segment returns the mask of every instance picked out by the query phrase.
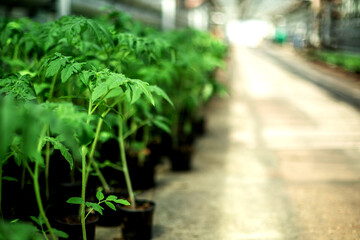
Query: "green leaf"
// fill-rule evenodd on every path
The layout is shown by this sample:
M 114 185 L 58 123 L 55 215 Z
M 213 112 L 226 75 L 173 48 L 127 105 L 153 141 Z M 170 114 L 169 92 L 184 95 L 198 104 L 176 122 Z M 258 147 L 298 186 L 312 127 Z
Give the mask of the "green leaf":
M 62 231 L 55 228 L 52 228 L 53 231 L 56 236 L 62 238 L 69 238 L 69 235 L 66 233 Z
M 72 204 L 84 204 L 84 200 L 80 197 L 73 197 L 69 198 L 66 202 Z
M 103 215 L 103 211 L 101 210 L 105 209 L 99 205 L 100 204 L 90 202 L 86 202 L 86 206 L 92 208 L 96 211 L 100 213 L 102 215 Z
M 105 37 L 106 41 L 113 47 L 114 47 L 113 39 L 109 30 L 108 32 L 108 29 L 104 28 L 104 26 L 100 24 L 98 26 L 102 33 L 102 36 Z
M 46 71 L 45 76 L 46 77 L 50 77 L 54 76 L 58 72 L 60 68 L 66 64 L 67 60 L 64 58 L 60 57 L 50 62 Z
M 71 153 L 70 154 L 69 149 L 58 140 L 52 137 L 45 137 L 45 140 L 49 142 L 53 145 L 55 149 L 60 150 L 61 153 L 63 157 L 67 160 L 70 165 L 70 169 L 74 168 L 73 167 L 73 159 Z
M 20 76 L 18 75 L 12 75 L 7 78 L 3 79 L 0 80 L 0 94 L 4 94 L 8 96 L 11 96 L 18 100 L 27 102 L 36 99 L 36 96 L 35 91 L 32 85 L 31 79 L 29 75 Z
M 116 203 L 122 204 L 127 206 L 131 204 L 126 200 L 122 199 L 118 199 L 113 201 Z
M 96 196 L 96 198 L 100 201 L 104 199 L 105 198 L 103 193 L 101 191 L 97 191 Z
M 36 95 L 38 95 L 44 91 L 45 89 L 49 89 L 50 88 L 50 84 L 46 83 L 34 83 L 34 89 L 36 93 Z
M 102 96 L 106 94 L 108 90 L 108 85 L 104 82 L 101 83 L 95 87 L 91 97 L 93 102 L 100 98 Z
M 74 74 L 72 73 L 77 73 L 81 68 L 82 64 L 80 63 L 75 63 L 73 64 L 69 64 L 63 69 L 61 73 L 61 77 L 62 83 L 64 83 Z
M 152 122 L 155 126 L 170 134 L 171 133 L 171 129 L 170 128 L 167 124 L 162 121 L 158 119 L 154 119 Z
M 106 96 L 105 100 L 106 99 L 117 97 L 124 95 L 124 91 L 120 88 L 114 88 L 116 89 L 112 89 L 110 93 L 106 95 Z
M 153 85 L 148 87 L 151 92 L 156 94 L 160 96 L 166 100 L 173 108 L 174 106 L 174 105 L 170 98 L 169 97 L 166 93 L 166 92 L 162 90 L 162 89 L 157 86 L 156 86 Z
M 145 95 L 148 99 L 152 105 L 155 105 L 155 103 L 151 93 L 149 90 L 148 85 L 148 83 L 142 81 L 137 79 L 133 79 L 131 82 L 135 84 L 139 88 L 134 88 L 136 89 L 132 91 L 136 91 L 134 92 L 141 90 Z
M 40 226 L 44 225 L 43 224 L 42 218 L 40 216 L 37 218 L 34 216 L 30 216 L 31 220 L 32 220 Z
M 100 25 L 95 21 L 91 19 L 87 19 L 88 27 L 94 34 L 99 42 L 100 44 L 104 36 L 106 40 L 112 47 L 114 45 L 110 32 L 106 29 Z
M 2 179 L 4 180 L 18 182 L 18 179 L 17 179 L 13 177 L 5 176 L 4 175 Z
M 132 93 L 131 98 L 131 104 L 132 104 L 138 101 L 138 100 L 141 96 L 143 92 L 139 87 L 135 86 L 130 86 L 131 92 Z
M 80 75 L 80 80 L 85 84 L 83 85 L 88 86 L 89 84 L 89 79 L 92 75 L 93 74 L 89 71 L 82 71 Z
M 116 208 L 114 204 L 110 202 L 105 202 L 105 204 L 113 210 L 116 211 Z
M 117 196 L 113 195 L 109 195 L 106 199 L 108 201 L 112 201 L 118 199 Z
M 16 223 L 21 219 L 15 219 L 9 222 L 12 224 Z
M 108 85 L 109 89 L 112 89 L 117 87 L 127 82 L 127 79 L 125 75 L 121 74 L 113 74 L 115 73 L 111 74 L 109 78 L 106 81 L 106 82 Z
M 98 24 L 96 23 L 97 22 L 91 19 L 88 19 L 87 21 L 88 27 L 96 37 L 99 42 L 101 41 L 102 36 L 101 29 L 100 29 Z

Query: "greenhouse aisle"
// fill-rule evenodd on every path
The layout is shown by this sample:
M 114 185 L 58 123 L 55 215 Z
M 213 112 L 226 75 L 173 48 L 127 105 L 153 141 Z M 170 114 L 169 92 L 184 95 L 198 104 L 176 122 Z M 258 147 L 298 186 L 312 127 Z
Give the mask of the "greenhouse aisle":
M 151 197 L 157 204 L 154 219 L 153 240 L 190 240 L 194 239 L 209 240 L 285 240 L 340 239 L 345 240 L 360 239 L 360 112 L 346 103 L 335 99 L 324 90 L 303 79 L 302 75 L 290 71 L 260 50 L 235 48 L 225 77 L 231 91 L 229 98 L 215 99 L 208 108 L 208 133 L 197 141 L 193 172 L 173 173 L 163 166 L 157 180 L 158 184 L 157 189 L 143 193 L 144 197 Z M 103 240 L 120 238 L 118 229 L 99 228 L 97 238 Z M 308 67 L 302 62 L 296 62 L 295 65 L 303 67 L 305 74 Z

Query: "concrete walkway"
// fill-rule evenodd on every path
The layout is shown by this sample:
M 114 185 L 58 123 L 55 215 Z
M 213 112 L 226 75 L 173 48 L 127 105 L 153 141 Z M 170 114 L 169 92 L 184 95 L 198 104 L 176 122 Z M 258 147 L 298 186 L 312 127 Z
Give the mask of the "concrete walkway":
M 223 77 L 227 82 L 232 95 L 225 99 L 214 99 L 208 109 L 208 133 L 198 140 L 194 157 L 194 170 L 186 173 L 174 173 L 163 167 L 158 176 L 158 187 L 154 190 L 143 193 L 143 197 L 155 199 L 157 206 L 154 221 L 154 240 L 190 240 L 194 239 L 209 240 L 313 240 L 351 240 L 360 239 L 360 112 L 346 103 L 338 100 L 297 73 L 289 70 L 278 62 L 274 57 L 261 50 L 234 49 L 227 71 Z M 118 229 L 98 228 L 98 240 L 119 238 Z M 309 78 L 320 79 L 310 72 L 315 70 L 302 61 L 293 59 L 290 63 L 302 68 Z M 108 234 L 106 239 L 103 234 L 111 231 L 115 234 Z M 278 59 L 286 55 L 277 52 Z M 326 77 L 326 73 L 317 73 Z

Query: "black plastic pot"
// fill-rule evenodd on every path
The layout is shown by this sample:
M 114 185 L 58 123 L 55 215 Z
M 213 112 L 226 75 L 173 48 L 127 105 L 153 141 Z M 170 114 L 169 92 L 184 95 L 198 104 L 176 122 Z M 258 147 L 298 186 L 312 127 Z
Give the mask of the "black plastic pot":
M 149 159 L 147 159 L 141 164 L 137 157 L 132 157 L 128 155 L 126 158 L 127 159 L 128 169 L 131 180 L 132 186 L 134 190 L 146 190 L 155 187 L 156 183 L 155 182 L 155 163 L 153 162 Z M 123 175 L 122 177 L 122 181 L 118 183 L 120 183 L 120 187 L 122 188 L 126 188 L 126 184 L 124 175 L 121 173 L 119 173 Z
M 75 221 L 73 222 L 72 220 L 77 218 L 78 217 L 73 215 L 73 216 L 60 217 L 56 219 L 57 224 L 56 225 L 59 230 L 63 231 L 69 235 L 69 239 L 68 237 L 67 240 L 81 240 L 83 239 L 82 230 L 82 226 L 80 222 L 79 221 Z M 95 238 L 95 231 L 96 223 L 99 218 L 95 215 L 91 215 L 87 218 L 86 223 L 86 231 L 87 239 L 90 240 L 94 240 Z M 66 240 L 66 238 L 60 238 L 59 236 L 59 240 Z
M 171 165 L 171 169 L 174 171 L 188 171 L 192 169 L 192 161 L 193 147 L 187 145 L 183 145 L 172 149 L 172 152 L 170 157 Z
M 137 207 L 135 210 L 127 207 L 122 206 L 118 206 L 118 210 L 122 217 L 121 229 L 123 240 L 150 240 L 152 237 L 152 229 L 153 215 L 155 208 L 155 204 L 153 201 L 145 200 L 136 200 Z
M 206 121 L 204 117 L 200 117 L 200 118 L 193 120 L 193 129 L 194 133 L 198 136 L 203 136 L 205 134 L 206 130 Z
M 135 162 L 136 160 L 133 163 L 135 164 L 132 164 L 130 158 L 128 162 L 128 164 L 129 172 L 133 187 L 134 190 L 144 190 L 149 189 L 155 187 L 155 165 L 152 161 L 148 160 L 143 163 L 143 165 L 141 165 Z

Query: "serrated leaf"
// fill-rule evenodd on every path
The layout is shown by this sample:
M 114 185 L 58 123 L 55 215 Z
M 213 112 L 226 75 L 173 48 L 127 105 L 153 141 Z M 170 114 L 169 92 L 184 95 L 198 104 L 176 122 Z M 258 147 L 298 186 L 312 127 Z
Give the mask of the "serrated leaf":
M 69 198 L 66 202 L 72 204 L 83 204 L 84 202 L 84 200 L 80 197 L 73 197 Z
M 116 89 L 112 89 L 112 91 L 108 94 L 107 94 L 105 99 L 107 99 L 121 96 L 125 93 L 124 92 L 121 88 L 114 88 Z
M 112 201 L 118 199 L 117 196 L 113 195 L 109 195 L 106 199 L 108 201 Z
M 118 199 L 113 201 L 116 203 L 117 203 L 128 206 L 129 205 L 131 204 L 126 200 L 122 199 Z
M 170 98 L 169 97 L 166 93 L 165 91 L 164 91 L 160 88 L 158 86 L 152 85 L 153 86 L 149 86 L 149 90 L 153 93 L 154 93 L 165 99 L 173 108 L 174 106 L 174 105 Z
M 116 208 L 114 204 L 110 202 L 105 202 L 105 204 L 113 210 L 116 211 Z
M 113 46 L 114 45 L 110 34 L 109 32 L 95 21 L 91 19 L 87 19 L 88 27 L 94 34 L 99 42 L 101 43 L 101 41 L 103 37 L 104 36 L 109 44 Z
M 75 63 L 73 64 L 68 64 L 61 72 L 61 77 L 62 83 L 64 83 L 74 74 L 72 73 L 76 73 L 81 69 L 81 65 L 83 65 L 79 63 Z
M 55 228 L 52 228 L 53 231 L 56 236 L 62 238 L 68 238 L 69 236 L 68 234 L 62 231 Z
M 105 209 L 99 205 L 100 204 L 90 202 L 86 202 L 86 206 L 92 208 L 96 211 L 100 213 L 102 215 L 103 215 L 103 211 L 101 210 Z
M 170 134 L 171 133 L 171 129 L 170 128 L 167 124 L 163 122 L 158 119 L 154 119 L 153 122 L 153 124 L 157 127 Z
M 102 36 L 104 36 L 108 43 L 113 47 L 114 47 L 113 39 L 110 32 L 109 33 L 108 29 L 104 28 L 104 26 L 100 24 L 98 25 L 100 29 L 102 32 Z
M 104 199 L 105 198 L 103 193 L 101 191 L 97 191 L 96 196 L 96 198 L 100 201 Z
M 38 95 L 44 91 L 46 89 L 50 88 L 50 84 L 46 83 L 34 83 L 34 89 L 36 93 L 36 95 Z
M 101 83 L 95 87 L 92 93 L 92 97 L 91 97 L 93 102 L 100 98 L 102 96 L 106 94 L 108 90 L 108 85 L 104 82 Z
M 87 20 L 88 27 L 96 37 L 98 41 L 101 41 L 101 30 L 98 25 L 94 20 L 90 19 Z
M 151 93 L 149 90 L 148 85 L 148 83 L 142 81 L 137 79 L 133 79 L 132 82 L 132 83 L 137 84 L 135 85 L 139 87 L 134 89 L 138 89 L 142 91 L 148 99 L 152 105 L 155 105 L 155 103 Z M 137 91 L 139 90 L 134 90 Z
M 127 79 L 125 75 L 121 74 L 111 74 L 109 78 L 106 81 L 106 82 L 108 85 L 109 89 L 112 89 L 117 87 L 125 83 Z
M 32 220 L 40 226 L 42 226 L 43 223 L 41 217 L 37 218 L 34 216 L 30 216 L 31 221 Z
M 80 75 L 80 80 L 85 84 L 83 85 L 88 86 L 89 84 L 89 79 L 92 75 L 93 74 L 89 71 L 82 71 Z
M 8 96 L 11 96 L 16 99 L 20 101 L 24 101 L 27 102 L 36 99 L 36 96 L 35 91 L 32 85 L 31 78 L 27 75 L 22 76 L 16 75 L 12 75 L 7 78 L 3 79 L 0 80 L 0 94 L 4 94 Z
M 21 219 L 15 219 L 11 221 L 10 220 L 10 224 L 18 223 L 17 222 Z
M 71 153 L 70 153 L 68 148 L 66 148 L 66 146 L 62 144 L 59 140 L 52 137 L 45 137 L 45 140 L 49 142 L 53 145 L 55 149 L 60 150 L 61 153 L 63 157 L 67 160 L 70 165 L 70 169 L 74 168 L 73 167 L 73 159 Z
M 51 77 L 55 75 L 60 69 L 62 67 L 66 64 L 67 60 L 61 57 L 54 60 L 49 63 L 45 74 L 45 77 Z
M 3 176 L 2 179 L 7 181 L 11 181 L 18 182 L 18 179 L 14 178 L 15 177 Z
M 143 92 L 139 87 L 135 85 L 136 86 L 132 85 L 134 86 L 130 86 L 131 92 L 132 93 L 131 98 L 131 104 L 135 103 L 141 96 L 141 95 Z

